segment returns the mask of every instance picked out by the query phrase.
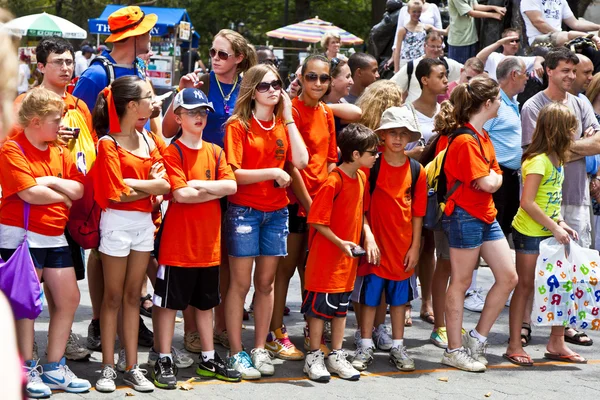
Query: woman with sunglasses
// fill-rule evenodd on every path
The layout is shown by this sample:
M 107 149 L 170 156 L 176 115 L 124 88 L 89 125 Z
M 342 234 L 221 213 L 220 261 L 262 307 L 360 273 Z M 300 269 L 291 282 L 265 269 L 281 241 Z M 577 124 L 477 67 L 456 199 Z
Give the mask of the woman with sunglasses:
M 288 206 L 289 214 L 289 234 L 287 240 L 287 248 L 288 256 L 280 259 L 275 280 L 275 294 L 270 336 L 265 347 L 279 358 L 291 360 L 302 360 L 305 356 L 291 343 L 283 322 L 284 309 L 290 280 L 297 268 L 303 287 L 304 277 L 304 268 L 308 238 L 308 227 L 306 218 L 314 196 L 335 166 L 338 160 L 334 118 L 331 108 L 321 101 L 330 86 L 330 61 L 322 55 L 311 55 L 305 59 L 300 72 L 301 94 L 292 100 L 292 111 L 293 119 L 305 142 L 310 158 L 308 165 L 301 172 L 294 168 L 289 171 L 292 178 L 290 195 L 294 195 Z M 309 351 L 308 338 L 308 328 L 305 328 L 305 349 Z M 320 348 L 328 355 L 329 351 L 324 342 Z
M 347 103 L 343 98 L 349 94 L 350 88 L 353 84 L 352 74 L 348 63 L 344 60 L 339 59 L 336 57 L 331 59 L 330 64 L 330 68 L 331 84 L 327 94 L 324 96 L 323 100 L 333 111 L 335 119 L 336 137 L 346 125 L 352 122 L 357 122 L 361 117 L 362 113 L 359 107 L 352 104 Z
M 243 36 L 233 30 L 223 29 L 214 37 L 209 54 L 211 58 L 212 72 L 201 76 L 194 72 L 182 77 L 179 83 L 179 90 L 192 87 L 199 88 L 207 95 L 209 101 L 213 104 L 214 112 L 210 113 L 203 134 L 203 140 L 224 147 L 225 123 L 232 114 L 242 83 L 242 74 L 253 66 L 257 64 L 257 56 L 254 49 Z M 229 284 L 229 271 L 225 243 L 222 243 L 222 249 L 220 282 L 222 302 L 215 310 L 215 325 L 214 340 L 229 349 L 228 339 L 225 324 L 224 305 Z M 185 328 L 184 343 L 187 350 L 200 353 L 200 341 L 193 315 L 184 311 Z M 165 116 L 163 123 L 163 135 L 168 138 L 175 136 L 178 132 L 179 126 L 175 120 L 171 105 Z
M 258 379 L 264 375 L 273 375 L 274 368 L 265 346 L 273 307 L 273 288 L 276 270 L 280 259 L 287 254 L 288 216 L 288 206 L 287 188 L 291 182 L 290 175 L 283 169 L 287 160 L 295 167 L 302 170 L 308 163 L 308 152 L 292 115 L 292 102 L 282 88 L 282 82 L 275 68 L 271 65 L 259 64 L 246 72 L 233 115 L 227 123 L 225 145 L 227 160 L 234 172 L 238 185 L 237 193 L 229 197 L 229 206 L 226 214 L 227 244 L 231 273 L 226 308 L 226 318 L 231 354 L 230 365 L 242 374 L 242 379 Z M 254 275 L 255 297 L 254 301 L 255 331 L 254 347 L 250 356 L 244 351 L 241 338 L 243 305 L 251 284 L 252 268 L 256 264 Z

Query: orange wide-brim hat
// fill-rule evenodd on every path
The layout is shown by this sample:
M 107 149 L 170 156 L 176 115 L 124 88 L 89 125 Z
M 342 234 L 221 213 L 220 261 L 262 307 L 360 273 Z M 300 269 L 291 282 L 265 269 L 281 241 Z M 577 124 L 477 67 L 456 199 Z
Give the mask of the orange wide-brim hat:
M 106 40 L 106 42 L 117 42 L 127 38 L 147 33 L 152 29 L 158 20 L 158 16 L 155 14 L 145 14 L 138 6 L 129 6 L 120 9 L 112 13 L 108 18 L 108 22 L 111 34 Z

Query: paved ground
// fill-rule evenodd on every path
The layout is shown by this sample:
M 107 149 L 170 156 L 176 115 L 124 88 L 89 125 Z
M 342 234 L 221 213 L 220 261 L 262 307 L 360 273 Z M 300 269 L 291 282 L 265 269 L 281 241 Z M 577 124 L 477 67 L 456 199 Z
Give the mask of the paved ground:
M 143 399 L 182 399 L 202 397 L 206 399 L 289 398 L 322 398 L 359 399 L 372 398 L 443 399 L 487 398 L 495 399 L 520 398 L 574 399 L 595 396 L 600 368 L 599 344 L 589 347 L 576 347 L 577 351 L 590 360 L 589 365 L 573 365 L 543 361 L 545 342 L 550 329 L 534 327 L 533 342 L 527 349 L 537 362 L 533 368 L 522 368 L 516 367 L 502 359 L 508 335 L 508 311 L 506 307 L 490 337 L 489 359 L 491 366 L 489 371 L 483 374 L 472 374 L 444 368 L 440 363 L 441 350 L 428 342 L 431 326 L 418 318 L 418 312 L 413 312 L 414 325 L 406 330 L 406 344 L 416 361 L 417 371 L 410 373 L 403 373 L 396 370 L 388 363 L 387 354 L 381 352 L 376 354 L 375 362 L 358 382 L 349 382 L 334 378 L 329 384 L 317 384 L 306 379 L 302 372 L 302 362 L 275 360 L 276 372 L 274 377 L 255 382 L 227 383 L 211 380 L 198 380 L 193 382 L 189 392 L 179 389 L 171 391 L 156 389 L 152 394 L 141 394 L 121 385 L 113 394 L 103 394 L 93 391 L 80 395 L 55 393 L 53 399 L 74 399 L 78 396 L 85 399 L 110 399 L 121 398 L 131 395 Z M 293 281 L 288 304 L 293 311 L 286 321 L 293 342 L 301 347 L 303 321 L 299 312 L 300 304 L 299 281 L 296 276 Z M 91 312 L 86 283 L 81 282 L 82 300 L 76 318 L 74 330 L 85 338 Z M 81 377 L 89 378 L 93 385 L 97 378 L 100 365 L 101 353 L 94 353 L 90 362 L 70 363 L 70 367 Z M 40 347 L 40 355 L 44 354 L 48 321 L 45 310 L 37 326 L 36 338 Z M 352 338 L 354 318 L 352 314 L 347 324 L 345 348 L 353 350 Z M 479 281 L 483 287 L 489 288 L 493 279 L 488 268 L 481 268 Z M 244 333 L 244 340 L 247 347 L 251 347 L 253 328 L 251 319 Z M 183 382 L 195 377 L 193 367 L 179 372 L 178 379 Z M 466 312 L 464 327 L 473 327 L 478 317 L 476 313 Z M 183 326 L 177 323 L 175 339 L 175 346 L 182 348 Z M 147 358 L 148 348 L 140 348 L 139 355 L 142 364 Z M 588 332 L 596 342 L 600 342 L 600 335 L 596 332 Z M 419 310 L 419 302 L 414 303 L 415 310 Z M 226 349 L 217 348 L 222 355 Z M 151 324 L 150 319 L 145 319 L 147 324 Z M 117 384 L 122 385 L 120 378 Z

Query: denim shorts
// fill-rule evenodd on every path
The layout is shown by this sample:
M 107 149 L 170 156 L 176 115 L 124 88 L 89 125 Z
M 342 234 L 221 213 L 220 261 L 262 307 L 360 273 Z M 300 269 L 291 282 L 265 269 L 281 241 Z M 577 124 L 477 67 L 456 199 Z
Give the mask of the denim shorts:
M 241 206 L 230 203 L 226 213 L 227 247 L 229 256 L 238 257 L 281 256 L 287 256 L 287 237 L 289 233 L 288 221 L 289 217 L 288 208 L 286 207 L 270 212 L 264 212 L 245 206 Z
M 539 246 L 542 241 L 547 239 L 552 236 L 538 237 L 534 237 L 522 234 L 513 228 L 512 235 L 515 251 L 516 252 L 524 254 L 539 254 Z
M 448 237 L 449 245 L 450 248 L 472 249 L 480 247 L 484 242 L 504 239 L 505 237 L 500 226 L 496 220 L 488 224 L 472 216 L 467 211 L 456 205 L 453 213 L 449 216 L 443 214 L 442 224 L 444 231 Z
M 50 268 L 56 269 L 74 267 L 70 249 L 67 245 L 62 247 L 50 248 L 29 248 L 29 249 L 34 265 L 37 269 Z M 3 260 L 7 261 L 17 249 L 0 249 L 0 255 Z

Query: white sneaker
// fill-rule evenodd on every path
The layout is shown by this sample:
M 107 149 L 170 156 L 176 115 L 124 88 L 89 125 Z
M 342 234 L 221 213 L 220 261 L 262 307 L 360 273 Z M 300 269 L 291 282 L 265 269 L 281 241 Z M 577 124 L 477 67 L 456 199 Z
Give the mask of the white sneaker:
M 179 369 L 183 369 L 188 368 L 194 364 L 194 360 L 186 351 L 177 349 L 175 347 L 171 347 L 171 354 L 174 365 Z M 158 362 L 159 357 L 159 353 L 154 350 L 154 346 L 150 350 L 148 357 L 148 365 L 152 367 Z
M 361 346 L 361 339 L 362 341 L 361 331 L 362 330 L 358 329 L 354 332 L 354 344 L 357 349 Z
M 471 357 L 486 366 L 489 364 L 485 356 L 488 346 L 488 342 L 481 343 L 477 338 L 471 336 L 469 332 L 465 332 L 462 337 L 462 342 L 463 346 Z
M 303 369 L 303 372 L 308 376 L 310 380 L 318 382 L 329 382 L 331 376 L 325 365 L 325 360 L 323 351 L 318 350 L 318 351 L 306 353 L 305 362 Z
M 242 379 L 247 380 L 255 380 L 261 378 L 261 373 L 254 365 L 251 358 L 245 351 L 242 351 L 230 357 L 228 361 L 228 367 L 237 371 L 241 374 Z
M 126 370 L 127 365 L 126 364 L 126 358 L 125 349 L 121 348 L 119 351 L 117 364 L 116 365 L 116 370 L 119 372 L 124 373 Z
M 68 339 L 64 355 L 68 360 L 75 361 L 79 361 L 88 359 L 92 353 L 88 349 L 84 347 L 79 344 L 79 338 L 75 333 L 71 332 Z
M 450 353 L 446 351 L 443 352 L 443 357 L 441 363 L 464 371 L 473 372 L 486 372 L 486 366 L 471 357 L 465 349 L 463 348 Z
M 125 372 L 123 376 L 123 380 L 125 384 L 131 387 L 135 390 L 141 392 L 150 392 L 154 391 L 154 384 L 147 379 L 145 375 L 147 371 L 139 368 L 139 367 L 136 363 L 130 370 Z
M 390 358 L 389 356 L 390 363 L 395 366 L 398 370 L 403 371 L 415 371 L 415 363 L 413 359 L 408 355 L 407 350 L 405 346 L 399 347 L 393 347 L 390 352 Z
M 360 372 L 355 369 L 352 365 L 347 359 L 347 355 L 344 350 L 337 350 L 337 351 L 330 353 L 329 357 L 327 361 L 327 367 L 331 374 L 336 374 L 342 379 L 350 380 L 354 381 L 360 379 Z
M 392 347 L 393 343 L 393 339 L 390 335 L 388 328 L 385 324 L 380 324 L 373 332 L 372 338 L 375 345 L 379 350 L 385 351 L 389 351 Z
M 362 346 L 359 346 L 355 353 L 354 357 L 352 357 L 351 363 L 354 368 L 359 371 L 363 371 L 367 369 L 369 365 L 373 362 L 373 348 L 371 347 L 366 348 Z
M 32 398 L 39 398 L 51 396 L 52 393 L 50 388 L 42 381 L 41 376 L 43 372 L 42 367 L 39 365 L 37 360 L 29 360 L 23 366 L 27 381 L 26 386 L 26 391 L 27 397 Z
M 117 377 L 117 373 L 113 367 L 109 365 L 105 365 L 101 372 L 101 377 L 96 381 L 95 387 L 98 392 L 106 392 L 104 393 L 113 392 L 116 390 L 116 386 L 115 381 Z
M 92 387 L 88 380 L 78 378 L 69 368 L 66 364 L 66 360 L 64 356 L 58 363 L 52 363 L 44 365 L 44 370 L 41 376 L 43 382 L 52 390 L 62 390 L 69 393 L 81 393 L 86 392 Z
M 256 348 L 251 351 L 251 358 L 255 368 L 259 371 L 261 375 L 268 376 L 274 375 L 274 367 L 270 356 L 267 350 L 260 348 Z
M 470 311 L 475 312 L 482 312 L 484 305 L 484 299 L 480 292 L 482 289 L 471 290 L 467 291 L 465 295 L 464 308 Z

